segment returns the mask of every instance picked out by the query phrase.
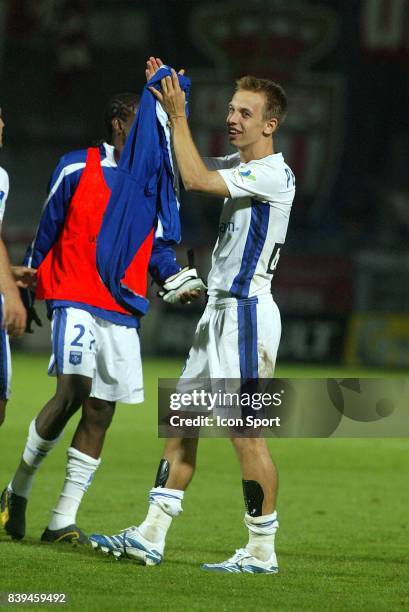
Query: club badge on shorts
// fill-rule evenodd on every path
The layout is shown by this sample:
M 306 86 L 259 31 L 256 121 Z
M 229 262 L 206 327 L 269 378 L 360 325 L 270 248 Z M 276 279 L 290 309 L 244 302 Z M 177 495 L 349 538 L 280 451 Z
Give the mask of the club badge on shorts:
M 70 351 L 69 358 L 69 362 L 73 365 L 78 365 L 81 363 L 82 359 L 82 353 L 78 351 Z

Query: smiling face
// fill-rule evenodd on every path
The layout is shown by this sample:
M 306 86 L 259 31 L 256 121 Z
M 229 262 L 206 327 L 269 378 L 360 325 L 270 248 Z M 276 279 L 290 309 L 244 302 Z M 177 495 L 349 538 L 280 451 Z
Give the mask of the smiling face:
M 266 119 L 264 114 L 266 99 L 264 93 L 239 89 L 235 93 L 229 105 L 229 112 L 226 120 L 229 140 L 231 144 L 238 148 L 240 152 L 246 152 L 250 155 L 250 159 L 255 159 L 272 153 L 272 139 L 271 137 L 277 126 L 277 119 Z

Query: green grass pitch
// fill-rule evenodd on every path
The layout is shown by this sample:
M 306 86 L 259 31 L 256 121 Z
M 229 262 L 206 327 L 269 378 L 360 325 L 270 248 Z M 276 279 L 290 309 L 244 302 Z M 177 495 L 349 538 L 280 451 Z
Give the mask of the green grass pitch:
M 270 446 L 280 471 L 279 517 L 281 526 L 276 540 L 280 568 L 279 575 L 213 575 L 200 570 L 200 563 L 223 560 L 246 542 L 240 475 L 234 454 L 227 440 L 201 440 L 197 473 L 185 497 L 183 514 L 175 520 L 169 533 L 165 562 L 159 567 L 143 567 L 127 560 L 116 561 L 86 548 L 40 544 L 39 539 L 64 480 L 65 454 L 76 420 L 72 420 L 59 445 L 43 464 L 37 476 L 28 508 L 27 537 L 21 542 L 11 542 L 4 534 L 0 534 L 0 591 L 29 592 L 67 592 L 68 602 L 62 609 L 89 611 L 117 610 L 190 611 L 302 611 L 306 610 L 385 611 L 403 610 L 409 608 L 408 579 L 408 482 L 409 464 L 407 439 L 311 439 L 271 440 Z M 102 464 L 80 510 L 78 524 L 87 532 L 98 531 L 113 533 L 143 519 L 147 506 L 147 491 L 152 486 L 163 443 L 156 435 L 156 378 L 178 376 L 182 361 L 145 360 L 146 402 L 138 407 L 119 406 L 104 449 Z M 46 376 L 47 357 L 27 356 L 18 353 L 13 356 L 13 391 L 5 424 L 0 431 L 0 485 L 5 486 L 16 466 L 25 440 L 28 423 L 53 393 L 54 381 Z M 369 375 L 365 372 L 316 368 L 280 367 L 277 375 L 308 377 Z M 23 606 L 25 610 L 51 608 Z

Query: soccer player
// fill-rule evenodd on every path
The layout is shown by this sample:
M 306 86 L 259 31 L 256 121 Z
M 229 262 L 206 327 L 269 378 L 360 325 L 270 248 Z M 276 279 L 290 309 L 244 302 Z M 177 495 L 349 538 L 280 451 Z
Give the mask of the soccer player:
M 161 91 L 151 90 L 167 112 L 171 125 L 175 154 L 185 189 L 224 198 L 219 234 L 213 253 L 212 266 L 208 279 L 208 304 L 199 322 L 183 375 L 183 379 L 217 378 L 252 379 L 272 377 L 281 333 L 280 314 L 271 294 L 271 281 L 286 235 L 290 212 L 295 192 L 295 178 L 280 153 L 274 151 L 273 136 L 286 114 L 287 101 L 282 87 L 270 80 L 246 76 L 237 81 L 235 91 L 228 108 L 227 127 L 229 141 L 237 150 L 236 154 L 210 160 L 207 167 L 200 157 L 191 135 L 184 109 L 184 96 L 174 73 L 161 81 Z M 149 509 L 145 520 L 137 527 L 131 527 L 114 536 L 94 534 L 90 538 L 93 547 L 118 556 L 124 555 L 151 566 L 160 563 L 163 557 L 166 535 L 173 518 L 181 512 L 184 493 L 194 473 L 198 439 L 174 438 L 167 441 L 154 486 L 149 493 Z M 242 473 L 244 500 L 247 511 L 244 518 L 249 536 L 247 544 L 226 561 L 202 566 L 206 570 L 234 573 L 277 573 L 278 567 L 274 544 L 278 523 L 276 508 L 277 473 L 264 439 L 232 437 L 232 442 L 238 456 Z M 161 63 L 151 57 L 147 67 L 152 69 Z
M 98 468 L 105 435 L 114 414 L 116 402 L 139 403 L 143 401 L 143 383 L 138 330 L 139 320 L 116 303 L 101 281 L 96 268 L 96 240 L 117 170 L 117 164 L 135 116 L 138 100 L 135 94 L 118 94 L 111 100 L 105 115 L 108 140 L 99 146 L 69 153 L 63 156 L 53 174 L 36 235 L 26 257 L 28 265 L 38 269 L 37 298 L 46 299 L 52 318 L 52 352 L 48 372 L 57 376 L 56 392 L 30 424 L 27 441 L 19 466 L 1 498 L 1 521 L 7 533 L 17 540 L 25 536 L 25 510 L 35 474 L 41 463 L 58 441 L 68 421 L 82 405 L 82 415 L 67 453 L 68 458 L 65 482 L 59 499 L 41 539 L 47 542 L 86 542 L 86 537 L 76 524 L 76 516 L 80 503 Z M 181 273 L 172 247 L 159 238 L 153 244 L 152 255 L 148 249 L 140 254 L 149 262 L 150 273 L 157 283 L 165 286 Z M 132 288 L 137 285 L 142 295 L 146 290 L 147 276 L 136 266 L 128 279 Z M 197 292 L 180 293 L 182 301 L 197 296 Z
M 26 311 L 20 297 L 16 281 L 20 287 L 35 286 L 35 272 L 21 266 L 11 267 L 5 245 L 0 235 L 0 290 L 2 301 L 0 312 L 0 321 L 1 325 L 0 334 L 0 425 L 4 423 L 6 407 L 10 391 L 11 373 L 11 366 L 9 340 L 9 336 L 18 337 L 23 334 L 26 326 Z M 6 171 L 0 166 L 0 233 L 9 189 L 9 179 Z M 0 149 L 3 145 L 3 132 L 5 125 L 0 108 Z

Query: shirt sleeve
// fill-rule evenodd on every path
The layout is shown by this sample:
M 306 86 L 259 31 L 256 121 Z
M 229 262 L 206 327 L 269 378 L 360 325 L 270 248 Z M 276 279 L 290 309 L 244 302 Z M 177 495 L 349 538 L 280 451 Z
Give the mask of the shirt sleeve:
M 230 155 L 221 157 L 203 157 L 202 159 L 204 163 L 208 170 L 213 171 L 223 169 L 228 169 L 238 165 L 240 162 L 240 157 L 238 153 Z
M 176 261 L 176 255 L 173 247 L 171 243 L 166 241 L 161 238 L 155 237 L 149 264 L 149 272 L 153 279 L 157 284 L 162 285 L 166 280 L 168 278 L 181 270 L 181 266 Z
M 2 223 L 5 211 L 6 203 L 9 191 L 9 178 L 7 172 L 2 168 L 0 168 L 0 225 Z
M 231 197 L 235 199 L 237 198 L 246 197 L 254 198 L 263 202 L 268 201 L 280 201 L 286 199 L 285 194 L 288 192 L 285 172 L 281 172 L 265 164 L 257 163 L 257 161 L 252 161 L 235 168 L 218 170 L 219 173 L 225 182 Z
M 54 171 L 50 181 L 48 193 L 42 212 L 36 234 L 34 240 L 28 248 L 24 260 L 24 265 L 29 267 L 38 268 L 58 238 L 64 224 L 69 204 L 78 184 L 82 169 L 68 174 L 66 171 L 66 161 L 63 156 Z

